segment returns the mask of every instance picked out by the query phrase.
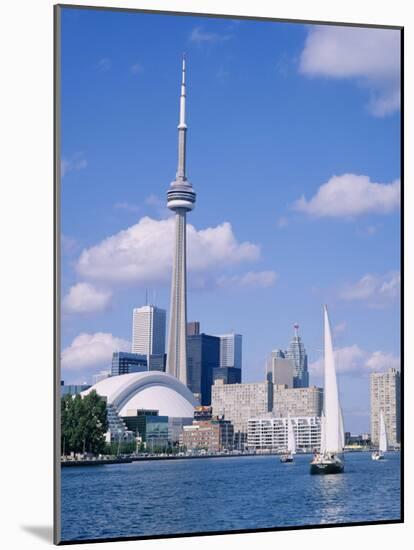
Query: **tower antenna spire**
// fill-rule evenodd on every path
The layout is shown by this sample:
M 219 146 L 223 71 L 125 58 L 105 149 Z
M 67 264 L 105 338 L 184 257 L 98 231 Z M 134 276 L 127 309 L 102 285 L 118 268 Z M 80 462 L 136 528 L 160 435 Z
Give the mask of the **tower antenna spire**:
M 185 55 L 183 52 L 182 63 L 182 74 L 181 83 L 180 104 L 180 108 L 178 130 L 178 162 L 176 178 L 180 182 L 186 181 L 186 133 L 187 129 L 186 120 L 186 62 Z

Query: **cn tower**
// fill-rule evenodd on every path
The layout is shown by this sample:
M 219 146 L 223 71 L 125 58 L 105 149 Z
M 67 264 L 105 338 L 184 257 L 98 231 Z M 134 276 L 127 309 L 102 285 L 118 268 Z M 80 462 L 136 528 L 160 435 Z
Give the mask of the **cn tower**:
M 167 193 L 167 205 L 175 214 L 175 238 L 172 279 L 167 362 L 167 373 L 179 379 L 183 384 L 187 385 L 187 345 L 186 341 L 187 309 L 186 264 L 186 214 L 193 209 L 195 205 L 196 195 L 191 184 L 186 178 L 186 134 L 187 130 L 186 119 L 186 107 L 185 60 L 183 57 L 182 66 L 182 74 L 178 131 L 178 164 L 176 176 Z

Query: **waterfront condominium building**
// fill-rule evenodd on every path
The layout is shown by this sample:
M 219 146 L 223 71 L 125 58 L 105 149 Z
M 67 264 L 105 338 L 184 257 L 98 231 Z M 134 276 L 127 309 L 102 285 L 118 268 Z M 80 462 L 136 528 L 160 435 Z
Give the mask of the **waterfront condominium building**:
M 148 370 L 147 361 L 147 357 L 141 354 L 125 352 L 114 352 L 112 358 L 112 363 L 111 376 L 116 376 L 120 375 L 146 371 Z
M 289 415 L 293 417 L 320 417 L 322 413 L 323 403 L 323 389 L 313 386 L 306 388 L 289 388 L 285 386 L 276 386 L 275 384 L 273 394 L 273 412 L 276 417 L 286 417 Z
M 268 381 L 257 383 L 226 384 L 221 380 L 216 380 L 212 388 L 212 410 L 213 416 L 223 417 L 227 420 L 230 420 L 234 427 L 234 431 L 246 434 L 248 420 L 262 415 L 271 411 L 272 405 L 272 384 Z
M 372 373 L 370 379 L 371 411 L 371 440 L 373 445 L 378 445 L 379 441 L 379 435 L 380 413 L 383 412 L 384 420 L 387 435 L 388 445 L 393 446 L 400 444 L 400 372 L 394 368 L 389 368 L 387 372 L 376 373 Z
M 144 355 L 148 357 L 152 355 L 164 357 L 165 351 L 166 314 L 166 311 L 153 305 L 146 305 L 138 308 L 134 308 L 133 313 L 132 348 L 132 352 Z
M 250 450 L 286 451 L 288 446 L 288 418 L 276 418 L 269 415 L 248 420 L 247 445 Z M 292 423 L 297 449 L 308 452 L 315 450 L 320 448 L 321 427 L 320 422 L 320 417 L 290 417 Z
M 187 451 L 197 451 L 204 450 L 208 452 L 219 452 L 233 449 L 234 435 L 233 425 L 227 420 L 214 418 L 209 420 L 194 421 L 191 425 L 184 426 L 180 438 L 180 445 L 184 446 Z
M 220 367 L 232 367 L 240 369 L 242 368 L 242 335 L 232 333 L 230 334 L 217 335 L 220 339 Z
M 266 379 L 276 385 L 285 385 L 289 388 L 293 388 L 294 380 L 295 365 L 293 359 L 283 357 L 283 352 L 280 350 L 274 350 L 266 362 Z
M 201 405 L 211 405 L 211 389 L 213 382 L 213 371 L 219 367 L 220 351 L 220 341 L 218 337 L 213 336 L 202 333 L 193 335 L 187 337 L 187 386 L 193 393 Z
M 294 388 L 309 387 L 308 359 L 304 345 L 301 338 L 298 334 L 299 325 L 295 322 L 294 327 L 294 335 L 291 341 L 288 349 L 285 353 L 285 357 L 294 360 Z

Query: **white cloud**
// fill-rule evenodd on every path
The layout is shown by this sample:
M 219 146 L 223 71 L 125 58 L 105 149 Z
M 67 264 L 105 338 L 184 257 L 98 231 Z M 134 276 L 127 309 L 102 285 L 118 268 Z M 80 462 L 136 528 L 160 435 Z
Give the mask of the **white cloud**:
M 347 327 L 347 323 L 344 321 L 343 321 L 334 326 L 333 331 L 336 334 L 340 334 L 346 331 Z
M 372 353 L 367 352 L 361 349 L 358 345 L 354 344 L 355 345 L 339 348 L 335 352 L 336 371 L 341 374 L 364 374 L 376 371 L 384 371 L 390 368 L 400 368 L 400 358 L 388 353 L 380 351 L 376 351 Z M 323 367 L 324 363 L 323 358 L 319 358 L 318 360 L 310 364 L 309 368 L 312 375 L 319 376 L 323 376 Z
M 344 285 L 340 292 L 340 298 L 349 301 L 368 301 L 373 306 L 378 306 L 385 305 L 393 301 L 400 296 L 400 272 L 393 271 L 384 275 L 366 274 L 354 283 L 348 283 Z
M 288 218 L 284 216 L 280 216 L 277 222 L 278 227 L 280 228 L 284 228 L 288 226 L 289 222 Z
M 151 207 L 156 214 L 160 218 L 166 218 L 171 217 L 174 215 L 172 211 L 168 209 L 165 199 L 162 199 L 154 194 L 152 194 L 145 198 L 145 204 Z
M 126 211 L 135 213 L 140 211 L 142 209 L 141 206 L 125 201 L 121 201 L 123 202 L 118 202 L 114 204 L 114 209 L 126 210 Z
M 174 218 L 155 220 L 145 216 L 136 224 L 114 235 L 107 238 L 91 248 L 83 250 L 78 260 L 76 268 L 79 275 L 90 280 L 114 283 L 142 285 L 149 283 L 153 285 L 170 281 L 175 223 Z M 258 260 L 260 256 L 260 247 L 249 242 L 239 243 L 235 237 L 230 223 L 225 222 L 217 226 L 197 231 L 192 225 L 187 224 L 188 258 L 188 270 L 195 275 L 213 273 L 227 266 Z
M 318 76 L 339 79 L 355 79 L 357 83 L 370 91 L 371 96 L 367 107 L 373 115 L 381 117 L 392 113 L 399 109 L 400 105 L 400 34 L 399 30 L 332 26 L 313 26 L 308 35 L 300 58 L 299 69 L 302 74 L 309 76 Z
M 62 353 L 62 368 L 69 370 L 81 370 L 90 367 L 100 366 L 102 367 L 110 365 L 113 351 L 119 350 L 126 351 L 130 351 L 130 342 L 116 337 L 109 333 L 97 333 L 91 334 L 85 333 L 81 333 L 72 341 L 71 345 L 64 349 Z
M 365 366 L 372 371 L 383 371 L 389 368 L 393 368 L 400 369 L 400 358 L 396 357 L 391 354 L 379 351 L 375 351 L 366 361 Z
M 138 63 L 134 63 L 136 64 L 131 65 L 130 70 L 131 73 L 136 75 L 137 74 L 141 73 L 143 69 L 142 67 L 143 66 Z
M 373 183 L 367 175 L 345 174 L 340 176 L 333 176 L 327 182 L 320 186 L 316 194 L 307 201 L 304 196 L 294 203 L 293 208 L 314 217 L 341 217 L 350 218 L 368 213 L 383 214 L 390 213 L 400 205 L 400 180 L 395 180 L 390 184 Z
M 88 164 L 82 152 L 78 152 L 73 154 L 70 158 L 61 158 L 61 175 L 62 179 L 67 173 L 74 171 L 79 171 L 87 167 Z
M 108 306 L 110 302 L 112 294 L 110 291 L 98 289 L 89 283 L 78 283 L 70 288 L 68 293 L 64 298 L 62 304 L 63 310 L 69 313 L 87 313 L 104 311 Z
M 267 288 L 274 285 L 277 279 L 277 274 L 273 271 L 250 271 L 242 275 L 226 276 L 222 276 L 218 277 L 217 282 L 218 286 L 236 288 L 247 288 L 252 287 Z
M 222 34 L 211 32 L 206 31 L 202 29 L 202 27 L 198 26 L 193 28 L 189 37 L 190 41 L 198 44 L 205 43 L 214 43 L 226 41 L 231 38 L 231 34 Z
M 104 58 L 102 58 L 98 61 L 97 66 L 98 70 L 105 72 L 111 69 L 112 63 L 110 59 L 106 57 Z

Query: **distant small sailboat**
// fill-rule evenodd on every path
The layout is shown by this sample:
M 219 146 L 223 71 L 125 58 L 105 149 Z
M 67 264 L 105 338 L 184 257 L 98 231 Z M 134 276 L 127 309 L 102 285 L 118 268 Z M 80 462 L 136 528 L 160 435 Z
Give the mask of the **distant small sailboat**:
M 280 462 L 285 463 L 290 463 L 294 461 L 293 455 L 296 454 L 296 443 L 294 431 L 292 422 L 290 417 L 288 414 L 287 423 L 287 427 L 288 431 L 287 436 L 287 453 L 280 456 Z
M 372 453 L 372 460 L 379 460 L 383 459 L 388 447 L 386 429 L 382 409 L 380 412 L 380 431 L 379 446 L 379 450 Z
M 324 399 L 323 413 L 321 419 L 321 443 L 319 452 L 315 453 L 310 466 L 310 474 L 331 474 L 342 473 L 344 470 L 343 458 L 339 455 L 343 452 L 344 442 L 344 430 L 342 413 L 339 400 L 335 363 L 331 332 L 327 308 L 325 305 L 324 312 Z

